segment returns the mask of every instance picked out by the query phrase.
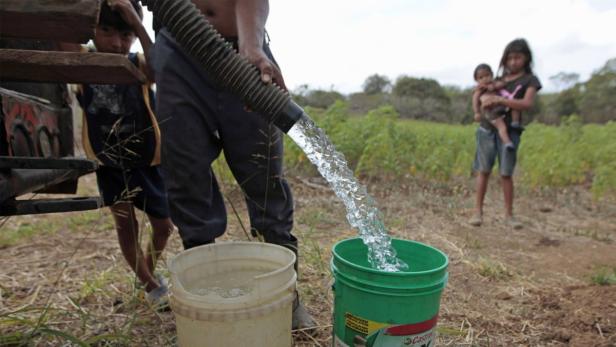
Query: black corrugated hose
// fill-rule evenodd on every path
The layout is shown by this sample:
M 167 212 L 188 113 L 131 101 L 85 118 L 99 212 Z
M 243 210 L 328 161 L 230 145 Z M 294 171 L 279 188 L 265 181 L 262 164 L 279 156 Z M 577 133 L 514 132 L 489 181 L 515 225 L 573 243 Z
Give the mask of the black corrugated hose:
M 259 70 L 236 52 L 231 45 L 219 34 L 190 0 L 140 0 L 153 14 L 156 21 L 166 28 L 189 55 L 196 59 L 214 80 L 225 89 L 239 96 L 250 109 L 261 114 L 286 133 L 304 113 L 302 109 L 292 101 L 289 94 L 273 83 L 267 84 L 262 82 Z

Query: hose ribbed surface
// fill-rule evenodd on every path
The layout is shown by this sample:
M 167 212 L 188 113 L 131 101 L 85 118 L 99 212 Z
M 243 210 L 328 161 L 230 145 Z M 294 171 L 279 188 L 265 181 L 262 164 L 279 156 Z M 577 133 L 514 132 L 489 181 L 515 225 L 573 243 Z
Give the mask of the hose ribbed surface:
M 190 0 L 141 0 L 160 24 L 168 29 L 175 39 L 189 55 L 196 59 L 214 80 L 225 89 L 237 95 L 254 111 L 261 113 L 271 121 L 275 120 L 290 101 L 289 95 L 275 84 L 263 84 L 259 70 L 236 52 L 233 48 L 213 27 Z

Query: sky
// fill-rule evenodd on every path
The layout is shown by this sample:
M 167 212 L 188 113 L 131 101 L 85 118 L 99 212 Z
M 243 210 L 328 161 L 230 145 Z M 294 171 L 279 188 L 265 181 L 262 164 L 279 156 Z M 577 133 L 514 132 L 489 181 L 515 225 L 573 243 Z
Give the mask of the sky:
M 363 83 L 368 76 L 376 73 L 387 76 L 393 82 L 400 75 L 436 79 L 440 84 L 467 87 L 474 85 L 472 74 L 476 65 L 483 62 L 490 64 L 496 70 L 505 46 L 513 39 L 521 37 L 529 41 L 535 62 L 534 69 L 544 86 L 544 91 L 556 91 L 558 87 L 548 79 L 559 72 L 578 73 L 583 81 L 588 79 L 592 72 L 603 66 L 608 59 L 616 57 L 616 0 L 517 0 L 513 1 L 463 0 L 270 0 L 270 12 L 266 27 L 271 39 L 270 46 L 282 70 L 287 86 L 292 90 L 306 83 L 312 89 L 336 90 L 346 94 L 361 91 Z M 150 15 L 146 14 L 146 27 L 149 27 Z

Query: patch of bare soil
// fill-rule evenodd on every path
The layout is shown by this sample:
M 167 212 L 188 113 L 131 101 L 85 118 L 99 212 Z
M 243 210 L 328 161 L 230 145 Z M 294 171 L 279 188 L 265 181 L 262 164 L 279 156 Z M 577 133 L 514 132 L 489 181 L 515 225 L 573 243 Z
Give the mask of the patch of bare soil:
M 546 331 L 541 337 L 542 342 L 555 342 L 573 346 L 616 346 L 616 291 L 614 287 L 604 286 L 573 286 L 550 291 L 541 291 L 537 293 L 535 302 L 537 310 L 529 313 L 528 320 L 540 322 L 545 326 Z

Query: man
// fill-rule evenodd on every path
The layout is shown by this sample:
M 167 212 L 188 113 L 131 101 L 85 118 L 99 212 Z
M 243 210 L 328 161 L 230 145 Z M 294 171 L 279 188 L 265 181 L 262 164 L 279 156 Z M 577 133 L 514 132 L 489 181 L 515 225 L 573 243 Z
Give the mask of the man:
M 225 158 L 235 178 L 245 194 L 253 235 L 262 237 L 265 241 L 285 246 L 297 253 L 297 240 L 291 233 L 293 221 L 293 204 L 290 188 L 282 176 L 283 134 L 259 115 L 248 111 L 240 99 L 217 86 L 195 60 L 188 56 L 164 27 L 160 29 L 152 53 L 157 85 L 157 113 L 162 133 L 162 163 L 167 186 L 172 220 L 177 225 L 185 248 L 211 243 L 225 231 L 227 218 L 223 199 L 210 165 L 224 150 Z M 259 68 L 263 83 L 275 83 L 284 88 L 284 80 L 265 41 L 265 25 L 269 10 L 268 0 L 192 0 L 214 27 L 237 48 L 238 52 Z M 314 321 L 297 298 L 293 307 L 293 329 L 314 327 Z

